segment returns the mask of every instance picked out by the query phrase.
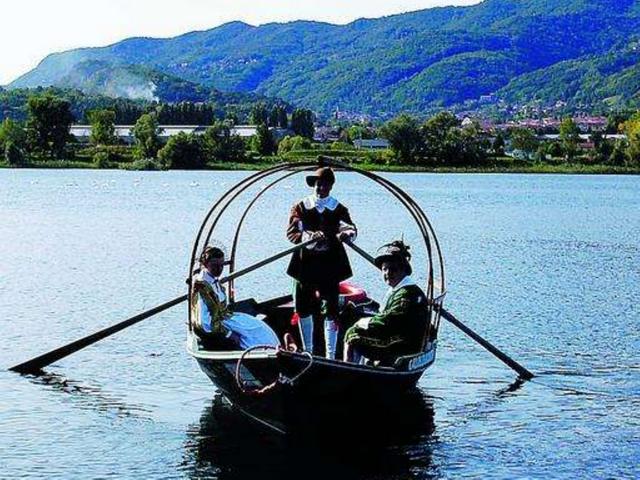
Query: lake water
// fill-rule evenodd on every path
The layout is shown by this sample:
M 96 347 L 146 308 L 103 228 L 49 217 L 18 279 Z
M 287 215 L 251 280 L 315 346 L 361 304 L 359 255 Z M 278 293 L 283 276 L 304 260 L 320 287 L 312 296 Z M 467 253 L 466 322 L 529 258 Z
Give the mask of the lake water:
M 225 407 L 184 348 L 186 305 L 177 306 L 50 366 L 45 377 L 26 377 L 5 371 L 8 367 L 184 293 L 192 242 L 209 205 L 246 172 L 161 172 L 0 170 L 0 459 L 0 477 L 7 478 L 350 478 L 638 478 L 640 467 L 640 176 L 468 175 L 384 174 L 416 198 L 429 216 L 439 236 L 447 269 L 447 307 L 452 313 L 537 374 L 536 379 L 519 385 L 512 371 L 443 321 L 437 362 L 421 380 L 419 397 L 405 433 L 382 435 L 374 441 L 346 428 L 335 436 L 351 436 L 352 442 L 294 444 L 256 427 Z M 351 174 L 339 174 L 335 195 L 347 204 L 360 228 L 359 244 L 368 251 L 400 235 L 415 246 L 415 270 L 420 279 L 421 254 L 416 230 L 400 207 L 376 186 Z M 307 192 L 298 176 L 265 194 L 243 228 L 238 264 L 240 268 L 289 246 L 283 237 L 289 204 Z M 282 261 L 237 281 L 238 296 L 270 297 L 290 291 Z M 379 299 L 385 288 L 372 267 L 353 254 L 354 280 Z M 228 246 L 237 208 L 215 237 Z

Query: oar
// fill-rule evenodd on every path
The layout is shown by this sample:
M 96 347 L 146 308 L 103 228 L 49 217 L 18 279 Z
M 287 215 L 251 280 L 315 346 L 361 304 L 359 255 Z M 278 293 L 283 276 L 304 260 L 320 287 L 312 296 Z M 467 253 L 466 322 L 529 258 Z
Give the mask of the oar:
M 141 321 L 187 300 L 189 296 L 185 294 L 118 323 L 46 353 L 27 361 L 11 367 L 9 370 L 24 374 L 29 373 L 37 373 L 45 367 L 63 358 L 97 342 Z M 316 239 L 312 239 L 301 243 L 245 268 L 234 272 L 220 279 L 220 283 L 224 283 L 246 274 L 318 241 Z
M 458 328 L 468 336 L 478 343 L 503 362 L 508 366 L 518 373 L 520 377 L 526 380 L 531 380 L 534 376 L 531 372 L 489 342 L 460 321 L 444 308 L 441 308 L 441 314 L 443 318 Z M 355 244 L 350 242 L 344 242 L 355 251 L 375 266 L 374 257 Z

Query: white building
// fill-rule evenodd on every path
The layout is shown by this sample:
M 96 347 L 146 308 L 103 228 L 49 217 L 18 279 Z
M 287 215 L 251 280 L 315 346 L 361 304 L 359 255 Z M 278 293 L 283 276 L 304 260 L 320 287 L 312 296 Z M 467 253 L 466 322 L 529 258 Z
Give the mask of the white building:
M 207 125 L 159 125 L 159 138 L 165 142 L 171 137 L 180 133 L 191 134 L 203 134 L 209 126 Z M 133 125 L 116 125 L 114 129 L 115 137 L 127 144 L 134 144 Z M 72 125 L 69 132 L 81 143 L 87 143 L 90 141 L 91 129 L 91 125 Z M 249 138 L 255 135 L 257 131 L 257 126 L 253 125 L 235 125 L 230 130 L 232 135 L 236 135 L 242 138 Z M 270 128 L 276 138 L 281 138 L 291 133 L 288 129 L 276 128 Z
M 357 149 L 385 149 L 389 148 L 389 144 L 388 140 L 381 138 L 376 138 L 374 139 L 356 139 L 352 142 Z

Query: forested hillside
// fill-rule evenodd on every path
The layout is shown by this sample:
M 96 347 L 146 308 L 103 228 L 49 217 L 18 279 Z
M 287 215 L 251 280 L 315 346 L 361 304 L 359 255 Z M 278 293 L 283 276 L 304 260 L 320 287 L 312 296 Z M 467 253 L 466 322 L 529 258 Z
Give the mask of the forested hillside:
M 10 87 L 32 87 L 46 85 L 79 88 L 86 92 L 133 98 L 198 101 L 209 97 L 212 88 L 227 92 L 247 92 L 282 98 L 293 103 L 327 113 L 337 108 L 385 117 L 401 111 L 425 113 L 443 108 L 478 105 L 479 101 L 524 103 L 536 100 L 551 103 L 562 100 L 579 107 L 637 106 L 640 83 L 638 41 L 640 37 L 640 0 L 487 0 L 475 6 L 436 8 L 377 19 L 359 20 L 344 26 L 304 21 L 256 27 L 237 22 L 168 39 L 132 38 L 107 47 L 83 49 L 50 55 L 35 69 L 13 82 Z

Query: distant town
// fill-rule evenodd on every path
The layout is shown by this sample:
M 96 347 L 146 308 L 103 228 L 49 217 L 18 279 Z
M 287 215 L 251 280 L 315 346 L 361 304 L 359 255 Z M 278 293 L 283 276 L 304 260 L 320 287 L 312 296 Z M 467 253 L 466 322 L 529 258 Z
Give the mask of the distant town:
M 537 110 L 534 116 L 516 118 L 501 122 L 484 117 L 475 112 L 438 112 L 426 119 L 403 113 L 383 123 L 374 121 L 365 115 L 339 111 L 322 120 L 309 109 L 257 102 L 243 118 L 249 122 L 240 124 L 238 116 L 215 117 L 205 104 L 150 105 L 146 110 L 126 116 L 136 121 L 125 124 L 115 122 L 124 115 L 116 109 L 98 108 L 84 112 L 85 123 L 75 123 L 69 102 L 49 92 L 28 98 L 26 119 L 22 121 L 6 118 L 0 125 L 0 150 L 4 167 L 113 168 L 140 170 L 225 168 L 255 168 L 268 163 L 314 158 L 320 154 L 340 157 L 370 169 L 551 172 L 634 173 L 640 168 L 640 115 L 636 112 L 613 113 L 606 115 L 545 115 L 545 110 Z M 208 114 L 206 123 L 176 124 L 176 118 L 202 118 L 203 112 Z M 159 122 L 163 115 L 173 121 L 167 124 Z

